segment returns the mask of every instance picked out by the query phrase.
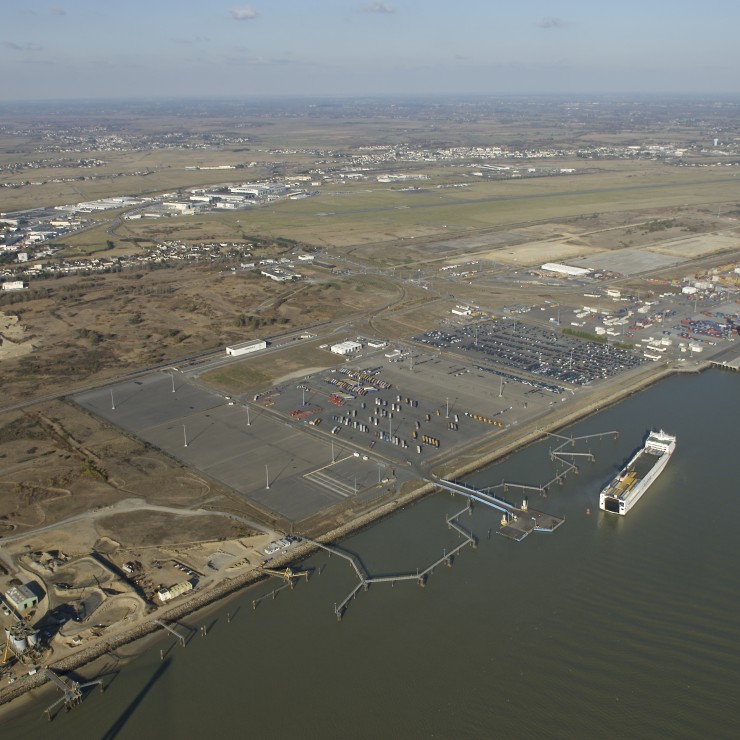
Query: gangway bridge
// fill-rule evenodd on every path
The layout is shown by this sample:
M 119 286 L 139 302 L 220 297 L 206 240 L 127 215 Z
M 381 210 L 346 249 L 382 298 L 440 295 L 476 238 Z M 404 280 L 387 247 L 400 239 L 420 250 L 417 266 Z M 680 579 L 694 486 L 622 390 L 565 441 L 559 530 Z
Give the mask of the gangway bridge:
M 519 542 L 533 531 L 546 532 L 552 532 L 564 523 L 565 519 L 529 508 L 526 497 L 519 507 L 512 503 L 491 493 L 489 489 L 480 490 L 470 486 L 447 480 L 441 479 L 428 482 L 444 490 L 465 496 L 470 500 L 479 502 L 498 510 L 502 512 L 501 523 L 498 533 Z

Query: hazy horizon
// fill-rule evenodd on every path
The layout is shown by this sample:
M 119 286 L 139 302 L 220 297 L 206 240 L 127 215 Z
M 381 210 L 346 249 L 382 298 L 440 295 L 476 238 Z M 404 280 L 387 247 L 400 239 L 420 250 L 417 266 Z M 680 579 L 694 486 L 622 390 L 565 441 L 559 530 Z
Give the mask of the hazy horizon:
M 629 0 L 611 9 L 581 0 L 566 0 L 556 5 L 537 1 L 510 8 L 476 0 L 453 4 L 439 0 L 323 0 L 318 4 L 299 0 L 260 0 L 210 5 L 192 0 L 103 5 L 85 0 L 43 2 L 6 2 L 0 10 L 5 77 L 0 102 L 170 98 L 334 97 L 420 95 L 589 94 L 736 94 L 740 88 L 740 60 L 734 38 L 740 7 L 715 0 L 698 5 L 681 0 L 666 10 Z

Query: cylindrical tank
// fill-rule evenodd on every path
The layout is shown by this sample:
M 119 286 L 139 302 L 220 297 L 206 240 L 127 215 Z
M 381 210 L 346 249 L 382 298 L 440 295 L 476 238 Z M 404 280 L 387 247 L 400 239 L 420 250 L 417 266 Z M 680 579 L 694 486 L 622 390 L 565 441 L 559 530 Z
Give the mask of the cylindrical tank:
M 23 636 L 18 636 L 14 634 L 10 634 L 9 639 L 12 650 L 17 654 L 24 653 L 28 646 L 26 638 Z

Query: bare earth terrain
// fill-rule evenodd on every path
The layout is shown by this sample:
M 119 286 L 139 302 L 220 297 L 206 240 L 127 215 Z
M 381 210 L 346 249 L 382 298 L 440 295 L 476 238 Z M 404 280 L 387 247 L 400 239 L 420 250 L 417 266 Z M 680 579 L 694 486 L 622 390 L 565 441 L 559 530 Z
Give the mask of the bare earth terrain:
M 363 115 L 346 111 L 218 112 L 187 122 L 179 147 L 154 149 L 151 140 L 185 124 L 180 116 L 110 113 L 107 122 L 126 142 L 122 152 L 96 138 L 84 155 L 98 164 L 76 167 L 66 148 L 83 146 L 67 129 L 77 118 L 60 113 L 52 127 L 31 113 L 18 114 L 0 131 L 0 183 L 3 187 L 3 219 L 22 220 L 15 212 L 125 194 L 187 199 L 194 188 L 296 178 L 307 187 L 305 197 L 182 216 L 125 219 L 139 209 L 95 210 L 88 228 L 67 235 L 55 255 L 27 261 L 52 270 L 43 280 L 21 266 L 12 250 L 2 251 L 3 280 L 23 279 L 28 287 L 0 294 L 0 590 L 32 583 L 40 603 L 19 617 L 49 634 L 40 647 L 5 670 L 20 676 L 32 662 L 47 664 L 96 651 L 103 640 L 136 635 L 149 617 L 169 613 L 158 591 L 188 582 L 196 593 L 180 597 L 179 605 L 194 605 L 263 575 L 262 565 L 289 562 L 298 550 L 296 542 L 265 549 L 284 535 L 343 533 L 419 493 L 432 474 L 465 471 L 581 414 L 671 371 L 690 368 L 678 329 L 660 362 L 646 363 L 636 323 L 657 305 L 674 321 L 707 318 L 719 305 L 732 322 L 740 283 L 740 183 L 735 176 L 740 154 L 727 150 L 722 168 L 701 144 L 707 130 L 682 119 L 682 107 L 657 108 L 653 126 L 631 131 L 619 117 L 575 123 L 556 108 L 543 107 L 535 129 L 495 105 L 464 125 L 421 108 Z M 606 337 L 641 360 L 634 370 L 584 386 L 565 380 L 557 398 L 527 369 L 514 378 L 502 359 L 469 360 L 417 338 L 434 329 L 452 334 L 502 318 L 526 331 L 548 331 L 565 346 L 577 330 L 596 343 L 597 313 L 630 309 L 630 323 Z M 698 370 L 697 358 L 734 348 L 694 336 L 690 370 Z M 588 268 L 599 277 L 570 278 L 540 269 L 548 261 Z M 264 338 L 267 348 L 239 359 L 225 356 L 226 345 Z M 292 265 L 299 279 L 278 282 L 262 272 L 270 266 Z M 362 345 L 350 360 L 329 350 L 345 339 Z M 705 277 L 701 306 L 681 288 Z M 190 251 L 187 258 L 156 256 L 169 243 Z M 429 427 L 444 440 L 441 451 L 421 438 Z M 76 258 L 107 260 L 104 264 L 67 269 Z M 345 373 L 368 371 L 351 393 Z M 381 395 L 396 416 L 382 416 Z M 201 146 L 205 136 L 218 136 L 219 145 Z M 483 154 L 487 147 L 504 147 L 503 155 Z M 16 232 L 3 224 L 3 243 Z M 411 416 L 417 396 L 425 407 Z M 46 150 L 52 134 L 60 145 Z

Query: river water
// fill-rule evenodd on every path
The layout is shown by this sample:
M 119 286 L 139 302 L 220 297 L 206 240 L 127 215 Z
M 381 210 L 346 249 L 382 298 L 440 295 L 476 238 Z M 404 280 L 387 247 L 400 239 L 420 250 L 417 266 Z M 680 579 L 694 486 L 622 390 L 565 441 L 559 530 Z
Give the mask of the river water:
M 373 738 L 740 738 L 740 499 L 738 488 L 740 374 L 714 371 L 672 378 L 567 430 L 575 436 L 617 429 L 621 435 L 581 446 L 597 457 L 545 498 L 530 496 L 530 506 L 567 518 L 555 533 L 534 533 L 519 544 L 496 535 L 499 513 L 480 505 L 460 522 L 480 537 L 478 549 L 464 548 L 451 569 L 439 567 L 422 589 L 413 582 L 376 585 L 359 594 L 339 623 L 332 609 L 357 583 L 348 562 L 322 553 L 304 564 L 315 569 L 313 579 L 252 609 L 252 598 L 270 589 L 264 585 L 236 597 L 211 612 L 185 620 L 196 631 L 185 649 L 166 637 L 117 673 L 104 694 L 91 693 L 82 705 L 48 723 L 42 712 L 56 697 L 52 690 L 38 695 L 28 711 L 4 725 L 3 738 L 122 738 L 230 736 L 236 737 Z M 465 504 L 445 493 L 428 498 L 340 544 L 358 555 L 372 575 L 417 571 L 459 542 L 457 533 L 446 528 L 444 518 Z M 598 511 L 598 489 L 642 443 L 650 428 L 662 428 L 678 436 L 677 449 L 662 475 L 626 518 Z M 478 486 L 505 480 L 542 484 L 555 470 L 547 455 L 554 442 L 543 441 L 469 478 Z M 201 624 L 209 626 L 206 638 L 196 633 Z

